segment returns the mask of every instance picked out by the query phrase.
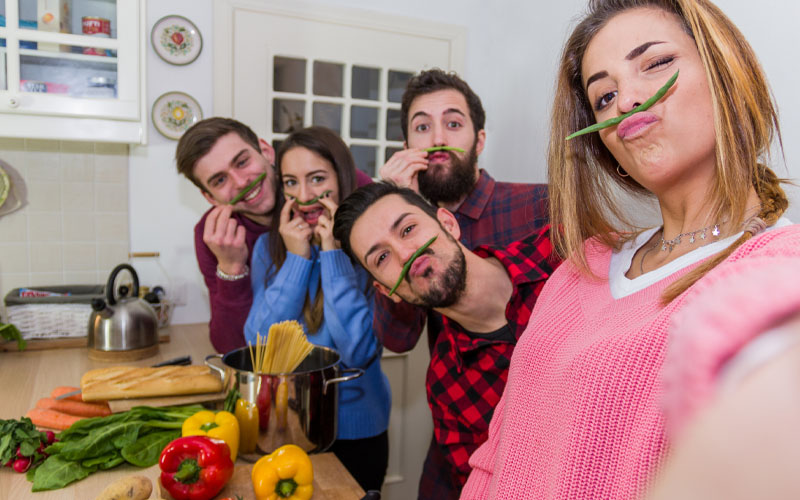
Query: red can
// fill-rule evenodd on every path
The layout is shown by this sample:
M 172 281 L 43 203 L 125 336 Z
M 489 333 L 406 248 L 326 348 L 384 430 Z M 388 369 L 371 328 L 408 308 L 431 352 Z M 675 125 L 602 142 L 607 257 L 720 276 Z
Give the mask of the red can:
M 88 16 L 84 16 L 82 19 L 82 34 L 107 38 L 111 37 L 110 20 L 104 18 Z M 106 56 L 110 55 L 110 50 L 99 48 L 85 47 L 83 50 L 83 54 Z

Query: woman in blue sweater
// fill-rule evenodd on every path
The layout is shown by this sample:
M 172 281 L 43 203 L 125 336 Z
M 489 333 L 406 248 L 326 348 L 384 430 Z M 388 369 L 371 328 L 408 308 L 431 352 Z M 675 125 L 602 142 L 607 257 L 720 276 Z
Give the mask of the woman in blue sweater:
M 272 226 L 279 229 L 260 236 L 254 248 L 251 274 L 254 301 L 245 326 L 245 339 L 255 344 L 257 331 L 264 336 L 273 323 L 294 319 L 302 323 L 310 343 L 335 349 L 340 355 L 343 367 L 364 369 L 364 376 L 339 384 L 337 438 L 331 449 L 365 490 L 381 490 L 388 462 L 388 424 L 390 408 L 390 390 L 388 380 L 380 368 L 381 347 L 373 333 L 373 291 L 364 268 L 351 262 L 332 235 L 333 219 L 338 203 L 356 189 L 356 172 L 354 162 L 347 146 L 334 132 L 322 127 L 310 127 L 291 134 L 281 145 L 276 162 L 279 173 L 278 191 Z

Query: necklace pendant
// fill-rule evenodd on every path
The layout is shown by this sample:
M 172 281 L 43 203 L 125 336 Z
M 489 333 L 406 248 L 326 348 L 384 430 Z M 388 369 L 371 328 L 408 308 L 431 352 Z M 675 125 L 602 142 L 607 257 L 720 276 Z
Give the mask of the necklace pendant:
M 715 224 L 712 231 L 712 235 L 716 237 L 720 235 L 720 231 L 718 225 L 719 224 Z
M 695 233 L 691 233 L 690 239 L 689 242 L 690 244 L 694 244 L 695 242 Z
M 706 231 L 707 230 L 703 229 L 700 235 L 700 238 L 704 240 L 706 239 Z
M 668 250 L 667 249 L 667 245 L 666 241 L 662 239 L 661 250 L 664 251 Z

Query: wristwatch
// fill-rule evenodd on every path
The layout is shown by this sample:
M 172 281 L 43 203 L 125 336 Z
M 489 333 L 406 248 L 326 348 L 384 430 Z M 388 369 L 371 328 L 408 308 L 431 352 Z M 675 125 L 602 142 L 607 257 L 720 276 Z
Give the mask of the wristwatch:
M 227 281 L 236 281 L 244 278 L 249 275 L 249 266 L 245 265 L 243 272 L 240 274 L 231 275 L 224 272 L 217 266 L 216 272 L 216 276 L 221 279 Z

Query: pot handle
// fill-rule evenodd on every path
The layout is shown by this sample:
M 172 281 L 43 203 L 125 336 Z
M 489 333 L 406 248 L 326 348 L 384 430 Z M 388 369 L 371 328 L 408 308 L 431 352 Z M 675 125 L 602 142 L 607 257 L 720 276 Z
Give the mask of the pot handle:
M 224 387 L 226 380 L 225 374 L 226 374 L 225 370 L 217 366 L 210 361 L 213 359 L 217 359 L 222 360 L 223 356 L 222 354 L 217 353 L 215 354 L 211 354 L 205 357 L 205 364 L 214 371 L 216 371 L 219 375 Z
M 323 388 L 323 395 L 327 394 L 327 389 L 329 384 L 341 383 L 347 381 L 361 377 L 364 373 L 364 370 L 360 368 L 347 368 L 341 370 L 341 374 L 351 374 L 345 376 L 333 378 L 325 381 Z

